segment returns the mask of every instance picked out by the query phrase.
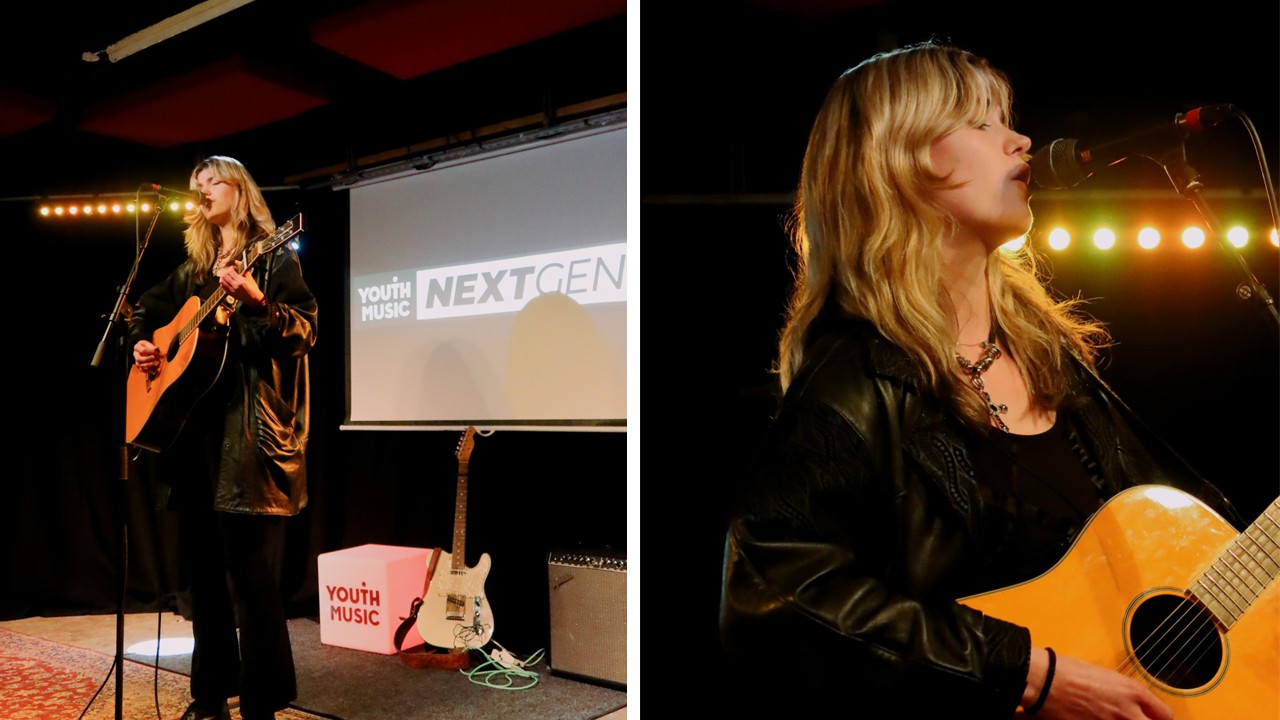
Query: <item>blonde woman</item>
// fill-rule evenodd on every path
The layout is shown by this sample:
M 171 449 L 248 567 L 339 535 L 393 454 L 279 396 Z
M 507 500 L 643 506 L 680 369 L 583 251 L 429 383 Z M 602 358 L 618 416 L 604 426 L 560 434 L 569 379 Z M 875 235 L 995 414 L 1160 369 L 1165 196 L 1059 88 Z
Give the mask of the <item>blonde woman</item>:
M 296 515 L 307 503 L 305 452 L 308 436 L 308 352 L 316 340 L 317 304 L 303 277 L 296 252 L 285 244 L 252 262 L 276 227 L 260 189 L 241 161 L 214 155 L 196 165 L 189 183 L 201 203 L 184 217 L 187 260 L 139 299 L 128 327 L 136 372 L 158 374 L 165 363 L 164 351 L 152 342 L 156 331 L 169 325 L 192 297 L 205 298 L 219 290 L 225 294 L 220 316 L 223 324 L 200 340 L 205 347 L 226 352 L 213 362 L 207 392 L 200 382 L 206 367 L 193 361 L 170 388 L 193 399 L 172 440 L 157 457 L 156 469 L 167 493 L 167 508 L 178 512 L 183 564 L 189 573 L 194 640 L 191 680 L 192 701 L 182 720 L 230 719 L 228 698 L 239 696 L 243 720 L 271 717 L 296 697 L 296 680 L 283 603 L 271 561 L 281 542 L 281 517 Z
M 1033 578 L 1054 565 L 1093 512 L 1118 490 L 1139 483 L 1176 483 L 1227 509 L 1222 496 L 1147 432 L 1095 374 L 1094 359 L 1108 336 L 1070 301 L 1055 300 L 1041 283 L 1031 251 L 1000 249 L 1030 229 L 1029 138 L 1012 129 L 1012 94 L 1005 76 L 980 57 L 946 45 L 926 43 L 876 55 L 841 75 L 829 92 L 810 133 L 792 225 L 799 265 L 776 367 L 784 396 L 727 534 L 720 634 L 728 655 L 751 682 L 750 704 L 824 707 L 824 695 L 856 717 L 1011 717 L 1019 707 L 1042 718 L 1171 718 L 1171 710 L 1139 681 L 1040 646 L 1027 629 L 967 608 L 955 600 Z

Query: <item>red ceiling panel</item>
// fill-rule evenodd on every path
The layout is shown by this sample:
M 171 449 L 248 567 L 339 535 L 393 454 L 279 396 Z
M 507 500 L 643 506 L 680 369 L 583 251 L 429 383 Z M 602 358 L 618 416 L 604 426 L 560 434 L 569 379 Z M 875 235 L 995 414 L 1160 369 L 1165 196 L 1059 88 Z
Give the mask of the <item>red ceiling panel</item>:
M 87 109 L 79 128 L 86 131 L 164 149 L 188 143 L 219 138 L 289 118 L 329 102 L 322 92 L 279 72 L 255 66 L 241 57 L 232 57 L 178 77 L 172 78 Z
M 626 0 L 476 0 L 470 3 L 452 0 L 377 0 L 317 21 L 311 26 L 311 38 L 316 44 L 403 80 L 415 77 L 624 13 L 626 9 Z
M 56 110 L 52 102 L 0 87 L 0 137 L 6 137 L 39 125 L 53 118 Z

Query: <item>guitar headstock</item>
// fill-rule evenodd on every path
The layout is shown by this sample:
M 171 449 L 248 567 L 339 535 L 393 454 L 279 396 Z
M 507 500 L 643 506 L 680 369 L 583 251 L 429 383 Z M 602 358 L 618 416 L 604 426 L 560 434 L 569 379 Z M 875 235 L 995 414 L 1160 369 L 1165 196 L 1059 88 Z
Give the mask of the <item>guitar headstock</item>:
M 474 436 L 477 429 L 473 426 L 469 426 L 464 432 L 459 441 L 455 454 L 459 461 L 468 461 L 474 445 Z
M 293 238 L 303 231 L 303 215 L 299 213 L 285 223 L 277 227 L 273 233 L 258 244 L 258 256 L 265 256 Z

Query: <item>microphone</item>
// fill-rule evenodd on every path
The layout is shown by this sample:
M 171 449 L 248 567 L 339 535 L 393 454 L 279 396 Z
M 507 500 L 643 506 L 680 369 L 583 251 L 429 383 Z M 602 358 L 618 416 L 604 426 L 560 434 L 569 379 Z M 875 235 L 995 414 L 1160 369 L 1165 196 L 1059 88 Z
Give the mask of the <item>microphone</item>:
M 161 195 L 172 196 L 179 196 L 191 199 L 197 199 L 197 195 L 194 191 L 186 190 L 176 190 L 164 187 L 158 184 L 148 183 L 143 186 L 148 188 L 152 191 L 156 192 Z
M 1081 149 L 1075 138 L 1055 139 L 1029 160 L 1032 182 L 1042 189 L 1064 189 L 1073 187 L 1092 175 L 1098 168 L 1111 166 L 1132 156 L 1146 156 L 1171 149 L 1191 135 L 1217 125 L 1229 118 L 1238 115 L 1237 109 L 1231 103 L 1202 106 L 1174 116 L 1172 122 L 1166 120 L 1143 128 L 1121 138 Z

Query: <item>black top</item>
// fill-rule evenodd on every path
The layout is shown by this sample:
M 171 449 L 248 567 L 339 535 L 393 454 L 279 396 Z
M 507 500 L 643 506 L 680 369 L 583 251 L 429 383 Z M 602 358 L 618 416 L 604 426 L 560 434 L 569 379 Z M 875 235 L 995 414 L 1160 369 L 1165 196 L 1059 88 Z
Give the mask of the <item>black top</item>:
M 985 500 L 1005 510 L 1004 528 L 992 528 L 996 549 L 1005 564 L 1026 580 L 1045 572 L 1063 556 L 1087 520 L 1099 507 L 1104 499 L 1102 480 L 1078 432 L 1074 413 L 1064 407 L 1058 411 L 1054 426 L 1041 434 L 1023 435 L 995 431 L 971 438 L 971 454 Z

